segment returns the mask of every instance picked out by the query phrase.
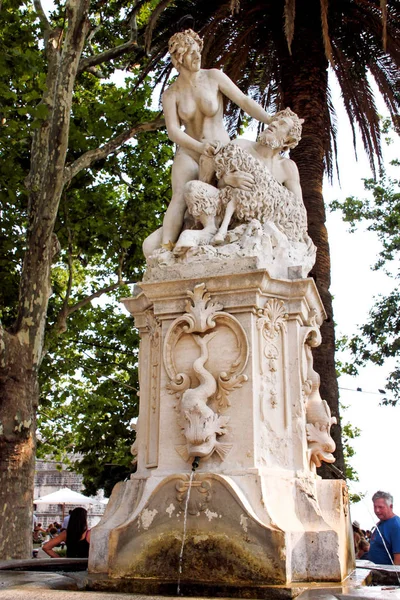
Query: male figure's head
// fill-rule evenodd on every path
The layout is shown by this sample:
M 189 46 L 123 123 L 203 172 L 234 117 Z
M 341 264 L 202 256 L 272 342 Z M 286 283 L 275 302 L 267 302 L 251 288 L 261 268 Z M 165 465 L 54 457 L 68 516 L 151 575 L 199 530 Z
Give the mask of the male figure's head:
M 259 135 L 258 142 L 273 149 L 279 149 L 279 151 L 287 151 L 297 146 L 301 138 L 302 126 L 304 119 L 300 119 L 290 108 L 287 108 L 275 114 L 273 119 L 267 128 Z
M 374 507 L 374 511 L 379 520 L 384 521 L 389 519 L 394 516 L 393 507 L 393 499 L 392 495 L 386 492 L 378 491 L 373 495 L 372 499 Z

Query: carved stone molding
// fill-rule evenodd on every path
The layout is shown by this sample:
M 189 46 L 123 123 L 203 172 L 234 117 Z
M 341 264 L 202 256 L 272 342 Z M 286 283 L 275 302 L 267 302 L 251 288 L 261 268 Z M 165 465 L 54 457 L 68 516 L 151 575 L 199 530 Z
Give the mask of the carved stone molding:
M 271 408 L 276 408 L 278 404 L 277 371 L 278 363 L 281 351 L 280 337 L 286 332 L 286 322 L 288 315 L 283 301 L 272 298 L 267 301 L 263 309 L 258 309 L 257 329 L 261 331 L 260 340 L 260 368 L 262 379 L 260 394 L 261 394 L 260 403 L 262 420 L 266 419 L 267 408 L 265 404 L 268 395 Z
M 167 387 L 170 394 L 174 394 L 177 400 L 178 422 L 186 439 L 186 444 L 181 444 L 176 447 L 177 452 L 187 461 L 191 455 L 206 458 L 215 451 L 223 460 L 233 445 L 219 442 L 218 437 L 226 433 L 226 428 L 229 418 L 219 414 L 230 406 L 229 396 L 232 391 L 241 387 L 248 377 L 242 373 L 247 365 L 249 349 L 246 333 L 238 320 L 228 313 L 223 312 L 223 306 L 218 302 L 212 302 L 204 283 L 195 286 L 194 291 L 187 290 L 188 299 L 185 312 L 172 323 L 166 335 L 163 350 L 164 365 L 169 379 Z M 195 353 L 186 370 L 179 370 L 177 363 L 183 361 L 185 350 L 179 347 L 181 341 Z M 220 365 L 225 353 L 228 357 L 223 368 L 216 370 L 215 365 Z M 215 405 L 215 412 L 208 404 Z M 195 378 L 200 383 L 196 387 Z M 200 349 L 199 357 L 196 347 Z M 228 331 L 230 336 L 227 342 Z
M 343 508 L 344 516 L 347 517 L 349 513 L 349 494 L 348 487 L 345 481 L 343 481 L 342 484 L 342 492 Z
M 149 309 L 145 312 L 147 328 L 150 339 L 150 353 L 151 375 L 151 409 L 153 413 L 156 411 L 159 394 L 159 383 L 158 379 L 159 375 L 161 335 L 161 324 L 159 319 L 154 314 L 153 309 Z
M 321 342 L 321 336 L 316 320 L 316 311 L 312 308 L 307 324 L 303 331 L 302 354 L 302 388 L 306 414 L 306 431 L 308 447 L 308 454 L 311 468 L 320 467 L 322 462 L 334 463 L 335 459 L 333 453 L 336 447 L 335 443 L 330 434 L 330 430 L 332 425 L 337 423 L 336 418 L 331 416 L 331 411 L 326 401 L 322 399 L 319 392 L 320 382 L 320 377 L 313 368 L 313 363 L 312 348 L 318 346 Z
M 144 460 L 146 467 L 156 467 L 158 463 L 158 453 L 159 435 L 158 431 L 159 409 L 160 385 L 161 343 L 161 322 L 154 314 L 154 309 L 151 307 L 144 311 L 145 326 L 140 328 L 141 336 L 139 355 L 139 383 L 141 391 L 141 405 L 140 416 L 134 428 L 136 432 L 136 439 L 131 448 L 132 453 L 138 460 L 138 449 L 146 455 Z M 147 417 L 142 415 L 142 409 L 147 413 Z M 152 436 L 148 435 L 151 430 L 156 433 Z M 143 443 L 144 439 L 148 439 L 148 443 Z M 138 439 L 142 439 L 140 445 Z
M 182 510 L 185 510 L 188 492 L 190 487 L 190 493 L 188 507 L 188 513 L 191 515 L 195 515 L 206 510 L 212 494 L 211 490 L 212 484 L 211 480 L 206 478 L 201 480 L 197 480 L 193 479 L 191 483 L 189 474 L 186 479 L 180 479 L 176 484 L 176 488 L 177 492 L 176 497 Z

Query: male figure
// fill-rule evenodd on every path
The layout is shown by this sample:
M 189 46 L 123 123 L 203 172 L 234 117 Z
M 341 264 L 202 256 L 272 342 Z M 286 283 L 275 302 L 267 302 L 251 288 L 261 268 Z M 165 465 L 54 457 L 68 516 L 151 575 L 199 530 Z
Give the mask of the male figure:
M 362 556 L 363 559 L 369 560 L 377 564 L 391 564 L 400 565 L 400 519 L 393 511 L 393 498 L 391 494 L 381 491 L 377 491 L 372 498 L 375 513 L 379 520 L 370 542 L 370 549 L 368 553 Z
M 302 120 L 288 108 L 274 116 L 270 125 L 259 137 L 257 142 L 240 138 L 225 146 L 214 158 L 219 190 L 208 184 L 197 180 L 188 182 L 184 189 L 185 200 L 190 214 L 203 225 L 203 230 L 185 230 L 179 238 L 174 250 L 175 255 L 183 254 L 189 247 L 208 243 L 218 244 L 223 243 L 231 220 L 234 214 L 237 222 L 249 222 L 253 219 L 258 219 L 261 223 L 272 222 L 292 241 L 308 241 L 307 231 L 307 216 L 303 202 L 299 176 L 296 163 L 280 154 L 296 146 L 300 140 Z
M 301 126 L 303 122 L 291 109 L 286 108 L 275 115 L 267 129 L 262 132 L 256 142 L 240 138 L 233 142 L 263 164 L 271 176 L 288 190 L 292 192 L 300 205 L 305 227 L 307 222 L 305 209 L 302 200 L 302 193 L 297 166 L 292 160 L 281 155 L 282 152 L 293 148 L 298 144 L 301 137 Z M 254 174 L 239 169 L 229 172 L 217 168 L 217 174 L 219 178 L 219 188 L 230 186 L 244 192 L 254 193 L 257 185 Z M 214 238 L 214 242 L 221 243 L 226 235 L 230 220 L 233 214 L 237 210 L 241 195 L 237 199 L 227 205 L 224 218 L 218 232 Z M 263 211 L 267 198 L 259 197 L 260 209 L 253 214 L 246 209 L 246 198 L 243 196 L 244 211 L 238 211 L 248 213 L 248 217 L 258 217 Z M 269 188 L 265 181 L 259 182 Z M 218 165 L 218 156 L 214 159 Z M 271 194 L 270 188 L 267 194 Z

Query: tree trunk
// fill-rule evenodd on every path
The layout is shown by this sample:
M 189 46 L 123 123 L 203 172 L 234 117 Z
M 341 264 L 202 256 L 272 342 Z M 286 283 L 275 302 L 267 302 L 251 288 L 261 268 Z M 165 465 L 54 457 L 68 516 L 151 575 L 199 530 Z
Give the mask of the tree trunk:
M 296 163 L 299 169 L 302 190 L 308 217 L 308 232 L 317 248 L 317 260 L 311 274 L 315 281 L 327 314 L 327 319 L 321 327 L 322 345 L 313 351 L 315 369 L 321 377 L 320 393 L 329 405 L 333 416 L 337 418 L 338 425 L 332 426 L 331 434 L 336 444 L 336 467 L 344 472 L 344 461 L 339 412 L 339 401 L 338 386 L 335 365 L 335 338 L 332 303 L 330 291 L 330 255 L 327 231 L 325 225 L 326 217 L 322 190 L 323 178 L 325 170 L 324 160 L 325 150 L 329 143 L 329 133 L 324 124 L 327 109 L 328 79 L 328 65 L 321 36 L 316 38 L 315 32 L 320 30 L 320 24 L 312 21 L 320 18 L 319 11 L 314 8 L 315 0 L 303 0 L 296 3 L 296 23 L 291 55 L 289 54 L 286 41 L 282 38 L 282 46 L 280 56 L 284 58 L 281 63 L 281 79 L 284 104 L 291 107 L 300 117 L 305 119 L 301 141 L 298 147 L 291 152 L 291 157 Z M 326 478 L 336 477 L 326 465 L 319 471 Z M 305 38 L 309 43 L 304 44 Z
M 79 62 L 89 25 L 87 18 L 90 0 L 67 0 L 66 11 L 68 24 L 64 44 L 59 30 L 48 31 L 47 49 L 48 69 L 45 94 L 41 102 L 47 106 L 48 114 L 33 137 L 30 174 L 28 180 L 29 195 L 27 245 L 21 274 L 20 293 L 17 320 L 9 332 L 0 327 L 0 516 L 0 559 L 29 557 L 32 545 L 32 517 L 35 450 L 35 424 L 39 393 L 38 384 L 38 371 L 42 357 L 48 302 L 51 291 L 50 276 L 54 255 L 57 250 L 57 241 L 53 232 L 63 187 L 73 89 Z
M 32 539 L 32 508 L 35 459 L 35 417 L 38 400 L 38 387 L 36 371 L 32 370 L 29 349 L 16 335 L 5 334 L 6 366 L 0 370 L 0 421 L 1 425 L 0 446 L 0 555 L 1 559 L 26 558 L 31 557 Z

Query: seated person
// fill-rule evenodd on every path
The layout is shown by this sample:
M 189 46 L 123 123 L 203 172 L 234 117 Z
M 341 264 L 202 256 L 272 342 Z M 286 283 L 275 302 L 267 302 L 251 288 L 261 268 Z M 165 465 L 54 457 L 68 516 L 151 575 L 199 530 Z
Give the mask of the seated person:
M 36 543 L 41 543 L 43 540 L 46 533 L 46 530 L 42 528 L 42 523 L 37 523 L 34 528 L 33 533 L 33 542 Z
M 87 558 L 89 554 L 90 536 L 90 530 L 87 523 L 87 511 L 83 508 L 79 507 L 74 509 L 71 513 L 67 528 L 44 544 L 42 548 L 51 558 L 59 558 L 59 555 L 52 549 L 64 543 L 67 545 L 67 558 Z

